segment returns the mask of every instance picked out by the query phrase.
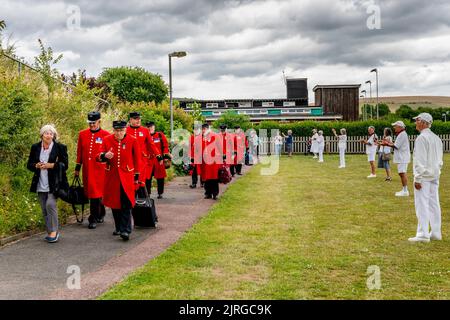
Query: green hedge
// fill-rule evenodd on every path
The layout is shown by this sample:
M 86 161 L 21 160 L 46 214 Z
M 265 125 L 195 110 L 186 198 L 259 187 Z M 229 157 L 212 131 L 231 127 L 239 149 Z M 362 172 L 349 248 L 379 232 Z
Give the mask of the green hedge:
M 340 128 L 344 128 L 347 129 L 347 135 L 352 136 L 362 136 L 367 135 L 367 130 L 369 126 L 374 126 L 378 135 L 383 133 L 384 128 L 388 127 L 392 128 L 393 119 L 389 120 L 369 121 L 342 122 L 338 121 L 321 122 L 311 121 L 306 121 L 290 123 L 280 123 L 273 121 L 262 121 L 255 129 L 277 129 L 286 134 L 288 130 L 292 130 L 294 136 L 310 136 L 313 129 L 323 130 L 324 135 L 332 135 L 332 128 L 336 129 L 338 133 Z M 450 122 L 435 121 L 432 126 L 432 130 L 437 134 L 450 134 Z M 415 123 L 413 122 L 403 120 L 407 128 L 408 134 L 418 134 L 415 128 Z M 270 131 L 268 133 L 270 136 Z

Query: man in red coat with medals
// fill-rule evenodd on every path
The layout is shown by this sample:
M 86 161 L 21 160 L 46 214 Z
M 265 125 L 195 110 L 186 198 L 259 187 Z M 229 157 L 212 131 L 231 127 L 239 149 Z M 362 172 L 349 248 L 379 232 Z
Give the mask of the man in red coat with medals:
M 198 175 L 201 175 L 202 153 L 202 132 L 200 127 L 194 127 L 194 132 L 190 138 L 190 155 L 191 165 L 192 169 L 190 173 L 192 177 L 192 184 L 188 187 L 192 188 L 196 188 L 198 181 Z M 203 189 L 203 180 L 201 179 L 201 186 Z
M 204 181 L 205 195 L 205 199 L 212 199 L 216 200 L 219 193 L 219 180 L 218 171 L 220 166 L 223 162 L 222 159 L 220 137 L 219 135 L 211 131 L 208 124 L 204 124 L 202 127 L 203 140 L 202 143 L 202 154 L 201 177 L 202 181 Z
M 110 134 L 109 132 L 100 128 L 100 118 L 101 116 L 99 112 L 89 112 L 88 119 L 89 128 L 79 132 L 77 147 L 77 161 L 74 175 L 79 177 L 80 169 L 82 169 L 82 174 L 84 190 L 86 196 L 90 202 L 89 229 L 95 229 L 97 223 L 102 223 L 105 215 L 105 208 L 102 202 L 104 187 L 105 165 L 96 161 L 96 155 L 100 152 L 104 138 Z
M 146 180 L 151 178 L 152 169 L 149 165 L 149 161 L 150 157 L 154 156 L 162 161 L 162 157 L 157 147 L 155 146 L 147 128 L 141 126 L 141 117 L 139 112 L 131 112 L 129 115 L 129 125 L 126 130 L 127 134 L 135 137 L 138 141 L 141 152 L 140 160 L 142 163 L 140 167 L 141 168 L 140 181 L 145 182 Z
M 158 151 L 157 155 L 151 154 L 149 159 L 154 162 L 151 165 L 150 179 L 146 180 L 146 185 L 149 195 L 151 192 L 152 179 L 154 176 L 157 181 L 157 185 L 158 199 L 162 199 L 162 195 L 164 192 L 164 182 L 167 175 L 166 170 L 164 163 L 164 159 L 171 159 L 171 156 L 167 139 L 163 132 L 156 132 L 156 127 L 154 122 L 147 122 L 146 126 L 148 129 L 152 140 Z M 163 159 L 156 157 L 158 154 L 162 155 Z
M 234 138 L 234 159 L 233 163 L 234 163 L 230 168 L 230 169 L 232 176 L 234 176 L 236 172 L 238 175 L 242 175 L 241 170 L 242 172 L 242 163 L 244 162 L 245 158 L 245 153 L 248 149 L 248 141 L 246 137 L 244 132 L 242 132 L 241 128 L 238 124 L 233 128 L 235 129 Z
M 139 184 L 139 172 L 142 156 L 138 140 L 133 136 L 126 133 L 127 122 L 123 121 L 113 121 L 113 134 L 108 136 L 104 139 L 101 151 L 97 156 L 97 161 L 106 162 L 106 167 L 103 202 L 105 206 L 110 207 L 112 210 L 115 223 L 115 230 L 112 235 L 120 235 L 123 240 L 129 240 L 130 234 L 132 230 L 131 221 L 131 211 L 135 204 L 135 192 Z

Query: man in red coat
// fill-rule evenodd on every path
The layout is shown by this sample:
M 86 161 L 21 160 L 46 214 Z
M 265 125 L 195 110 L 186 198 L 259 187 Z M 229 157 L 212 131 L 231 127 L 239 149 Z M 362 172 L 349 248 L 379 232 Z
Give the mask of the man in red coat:
M 150 163 L 154 161 L 149 157 L 155 157 L 162 161 L 162 156 L 159 151 L 157 147 L 155 146 L 147 128 L 141 126 L 141 117 L 139 112 L 131 112 L 129 115 L 129 125 L 127 128 L 127 134 L 135 137 L 138 141 L 141 152 L 140 160 L 142 163 L 140 167 L 142 171 L 140 175 L 141 182 L 145 182 L 146 180 L 151 178 L 152 169 Z
M 232 176 L 234 176 L 236 172 L 238 175 L 242 175 L 241 170 L 242 172 L 242 163 L 244 162 L 245 158 L 245 152 L 248 151 L 248 141 L 246 137 L 244 132 L 242 132 L 241 128 L 238 124 L 233 128 L 235 129 L 234 138 L 234 162 L 233 160 L 234 165 L 232 165 L 230 169 Z
M 217 134 L 211 131 L 208 124 L 204 124 L 202 127 L 203 140 L 202 143 L 202 152 L 201 178 L 204 182 L 205 194 L 205 199 L 212 199 L 216 200 L 219 193 L 219 182 L 218 171 L 220 166 L 223 162 L 222 160 L 221 149 L 220 136 Z
M 105 206 L 110 207 L 112 210 L 115 223 L 115 230 L 112 235 L 120 235 L 123 240 L 129 240 L 130 234 L 132 230 L 131 221 L 131 210 L 135 204 L 135 191 L 139 184 L 139 170 L 141 162 L 141 151 L 139 145 L 138 140 L 131 135 L 126 134 L 126 127 L 127 123 L 124 121 L 113 121 L 113 126 L 114 130 L 113 135 L 107 136 L 104 140 L 101 151 L 97 156 L 97 161 L 106 162 L 106 169 L 103 201 Z
M 198 181 L 198 175 L 201 175 L 202 153 L 202 132 L 200 127 L 194 128 L 194 134 L 191 135 L 190 140 L 190 155 L 191 165 L 192 169 L 190 173 L 192 177 L 192 183 L 189 188 L 196 188 Z M 203 189 L 203 180 L 201 179 L 201 186 Z
M 89 112 L 88 119 L 89 128 L 79 132 L 77 147 L 77 157 L 75 171 L 75 176 L 79 176 L 80 170 L 82 168 L 82 174 L 84 190 L 86 196 L 90 202 L 89 229 L 95 229 L 97 223 L 102 223 L 105 215 L 105 208 L 102 202 L 105 172 L 105 165 L 96 161 L 96 156 L 100 151 L 103 144 L 104 138 L 110 134 L 109 132 L 100 128 L 100 118 L 101 116 L 99 112 Z
M 232 157 L 234 152 L 234 138 L 232 133 L 227 132 L 227 127 L 224 123 L 219 126 L 221 132 L 220 133 L 221 138 L 220 142 L 222 147 L 221 148 L 223 163 L 224 163 L 228 166 L 233 163 Z
M 172 158 L 170 153 L 167 139 L 163 132 L 157 132 L 156 127 L 154 122 L 147 122 L 146 125 L 149 131 L 152 141 L 158 150 L 158 154 L 163 156 L 163 160 L 154 155 L 150 155 L 150 160 L 154 162 L 151 165 L 151 169 L 150 178 L 146 182 L 147 189 L 149 194 L 151 193 L 152 178 L 154 177 L 157 181 L 157 185 L 158 199 L 162 199 L 162 195 L 164 192 L 164 182 L 167 175 L 166 170 L 164 163 L 163 164 L 164 159 L 170 159 Z

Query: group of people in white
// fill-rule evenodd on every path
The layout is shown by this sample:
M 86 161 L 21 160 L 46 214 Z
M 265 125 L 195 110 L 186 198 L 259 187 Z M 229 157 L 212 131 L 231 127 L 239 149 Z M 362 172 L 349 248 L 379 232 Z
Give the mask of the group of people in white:
M 439 180 L 443 163 L 443 144 L 440 138 L 430 130 L 434 118 L 428 113 L 422 113 L 415 117 L 416 127 L 420 134 L 415 141 L 413 155 L 414 196 L 416 213 L 418 224 L 416 236 L 408 239 L 412 242 L 426 242 L 442 239 L 441 226 L 441 211 L 439 199 Z M 392 181 L 389 163 L 391 159 L 397 166 L 397 171 L 400 177 L 402 189 L 394 194 L 398 197 L 409 197 L 407 173 L 408 166 L 411 161 L 410 141 L 406 131 L 406 127 L 403 121 L 397 121 L 392 124 L 396 136 L 395 141 L 392 137 L 392 131 L 389 127 L 384 130 L 383 138 L 379 139 L 373 126 L 368 128 L 368 138 L 360 141 L 365 145 L 371 172 L 367 178 L 376 178 L 376 158 L 379 162 L 379 167 L 384 168 L 387 174 L 386 181 Z M 314 129 L 311 139 L 311 147 L 310 151 L 319 162 L 323 162 L 323 154 L 325 145 L 323 131 Z M 333 133 L 338 140 L 338 146 L 340 158 L 339 168 L 346 168 L 345 157 L 347 145 L 347 134 L 346 129 L 342 128 L 339 135 L 334 128 Z

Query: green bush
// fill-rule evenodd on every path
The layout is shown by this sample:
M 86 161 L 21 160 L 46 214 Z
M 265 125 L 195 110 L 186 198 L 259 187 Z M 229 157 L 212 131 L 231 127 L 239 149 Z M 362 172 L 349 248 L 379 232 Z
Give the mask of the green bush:
M 369 126 L 374 126 L 378 135 L 381 135 L 386 127 L 392 127 L 392 123 L 397 119 L 391 116 L 389 120 L 344 122 L 339 121 L 327 122 L 321 122 L 307 121 L 291 123 L 280 123 L 272 121 L 262 121 L 255 129 L 267 129 L 270 136 L 270 129 L 277 129 L 286 134 L 288 130 L 292 130 L 294 136 L 311 136 L 314 128 L 318 130 L 323 130 L 324 134 L 329 136 L 332 135 L 332 128 L 336 129 L 339 133 L 340 128 L 347 128 L 347 135 L 352 136 L 363 136 L 367 135 L 367 130 Z M 450 122 L 435 121 L 432 126 L 432 130 L 437 134 L 450 134 Z M 405 120 L 404 119 L 408 134 L 418 134 L 415 128 L 415 123 Z
M 437 108 L 425 107 L 421 106 L 415 109 L 414 109 L 408 105 L 403 104 L 405 105 L 402 105 L 396 110 L 395 115 L 403 119 L 407 119 L 409 120 L 421 113 L 425 112 L 431 114 L 434 120 L 438 121 L 439 120 L 444 120 L 443 118 L 443 114 L 447 112 L 447 120 L 450 120 L 450 108 Z
M 10 79 L 4 78 L 0 80 L 0 126 L 1 130 L 0 137 L 0 161 L 15 166 L 23 157 L 29 153 L 29 149 L 35 135 L 38 112 L 36 106 L 35 92 L 28 87 L 23 85 L 20 79 Z
M 128 120 L 129 112 L 136 111 L 141 113 L 142 125 L 145 125 L 145 122 L 151 121 L 155 122 L 156 130 L 164 132 L 168 136 L 170 132 L 170 107 L 167 101 L 163 101 L 161 104 L 138 102 L 131 103 L 129 102 L 122 102 L 115 105 L 115 107 L 118 111 L 118 117 L 124 120 Z M 174 105 L 173 109 L 174 129 L 184 129 L 192 131 L 194 121 L 193 117 L 180 108 L 176 105 Z
M 112 93 L 118 97 L 123 101 L 134 102 L 153 102 L 160 103 L 167 98 L 168 89 L 161 76 L 147 71 L 142 68 L 136 67 L 115 67 L 105 69 L 98 79 L 99 83 L 105 83 L 110 88 Z
M 229 111 L 222 114 L 215 122 L 214 120 L 213 127 L 217 129 L 218 129 L 221 124 L 225 124 L 230 129 L 234 129 L 235 124 L 240 126 L 242 130 L 246 131 L 248 129 L 252 127 L 252 125 L 250 121 L 250 117 L 247 115 L 234 113 L 234 112 Z

